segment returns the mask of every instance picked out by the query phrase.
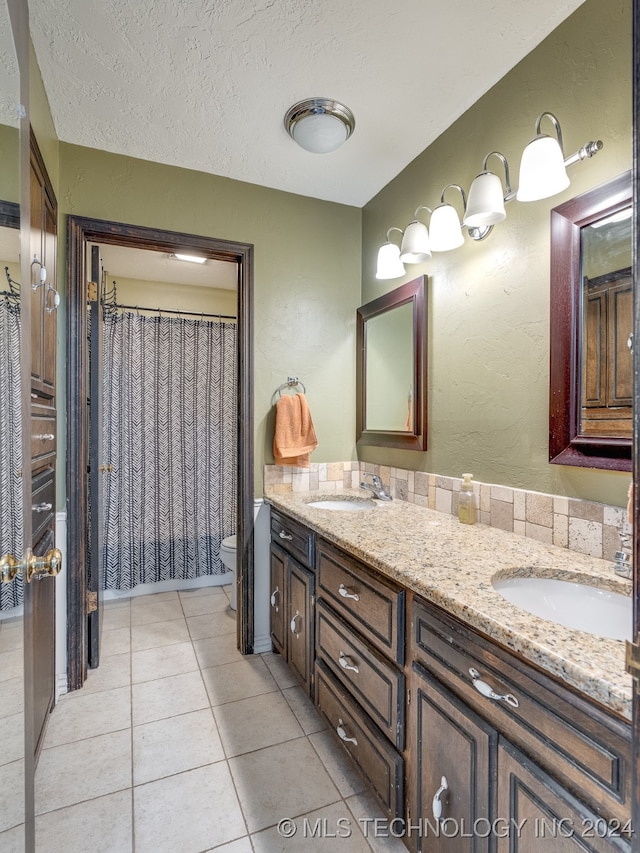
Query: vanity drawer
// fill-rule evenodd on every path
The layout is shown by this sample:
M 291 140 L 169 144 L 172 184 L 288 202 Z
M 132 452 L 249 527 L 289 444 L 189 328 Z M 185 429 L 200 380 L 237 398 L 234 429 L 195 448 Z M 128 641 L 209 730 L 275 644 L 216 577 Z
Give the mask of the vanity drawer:
M 365 638 L 400 665 L 404 664 L 404 623 L 405 591 L 391 582 L 374 573 L 371 569 L 322 540 L 318 540 L 316 563 L 318 594 L 327 599 L 335 610 Z
M 280 513 L 271 507 L 270 520 L 271 537 L 285 550 L 309 568 L 313 568 L 314 542 L 314 533 L 310 530 L 287 516 Z
M 316 661 L 316 705 L 353 759 L 358 765 L 378 795 L 390 817 L 402 817 L 404 813 L 404 764 L 402 756 L 396 751 L 382 733 L 376 729 L 321 662 Z
M 317 651 L 336 678 L 340 680 L 355 699 L 399 750 L 403 749 L 404 735 L 404 673 L 353 633 L 352 629 L 344 622 L 321 600 L 316 604 L 316 633 Z
M 565 787 L 586 802 L 600 814 L 622 820 L 628 819 L 630 807 L 631 730 L 630 725 L 506 649 L 478 633 L 440 609 L 416 599 L 412 608 L 410 640 L 412 656 L 465 701 L 476 712 L 490 722 L 521 750 L 533 756 L 538 764 L 562 782 Z M 488 698 L 480 694 L 473 685 L 470 668 L 499 695 L 509 695 L 517 699 L 517 708 L 507 701 Z

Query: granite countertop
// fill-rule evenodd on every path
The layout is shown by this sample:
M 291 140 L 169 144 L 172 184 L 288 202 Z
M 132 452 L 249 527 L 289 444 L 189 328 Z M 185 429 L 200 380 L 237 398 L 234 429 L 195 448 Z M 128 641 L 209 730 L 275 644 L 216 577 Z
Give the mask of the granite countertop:
M 496 576 L 536 576 L 578 581 L 631 595 L 631 581 L 615 576 L 612 563 L 488 526 L 461 524 L 456 517 L 398 500 L 387 502 L 375 500 L 371 511 L 345 512 L 308 507 L 310 501 L 340 498 L 363 500 L 363 491 L 348 490 L 338 493 L 315 492 L 266 495 L 267 501 L 359 559 L 417 593 L 627 719 L 631 719 L 631 678 L 625 671 L 625 643 L 570 629 L 532 615 L 505 600 L 491 585 Z

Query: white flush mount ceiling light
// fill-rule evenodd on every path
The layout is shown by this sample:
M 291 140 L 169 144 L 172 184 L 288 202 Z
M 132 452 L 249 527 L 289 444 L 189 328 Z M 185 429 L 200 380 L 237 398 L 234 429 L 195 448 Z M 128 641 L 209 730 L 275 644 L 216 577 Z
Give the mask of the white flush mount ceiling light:
M 180 253 L 174 253 L 169 256 L 170 258 L 179 260 L 187 262 L 202 264 L 206 262 L 208 258 L 188 254 Z
M 355 127 L 355 117 L 349 108 L 334 100 L 325 98 L 308 98 L 291 106 L 284 117 L 285 128 L 294 141 L 304 149 L 313 153 L 329 153 L 339 148 L 351 135 Z

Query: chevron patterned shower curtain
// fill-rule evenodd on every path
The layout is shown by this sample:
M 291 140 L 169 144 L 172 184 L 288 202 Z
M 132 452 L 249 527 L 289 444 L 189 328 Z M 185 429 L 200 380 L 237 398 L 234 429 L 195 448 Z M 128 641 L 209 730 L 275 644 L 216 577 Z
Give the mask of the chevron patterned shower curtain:
M 224 571 L 219 555 L 221 539 L 236 532 L 237 465 L 236 324 L 142 315 L 130 312 L 105 316 L 104 374 L 105 460 L 113 464 L 113 472 L 105 476 L 104 573 L 106 589 L 127 590 L 143 583 L 220 574 Z
M 0 297 L 0 453 L 2 460 L 0 467 L 0 554 L 10 553 L 21 556 L 23 552 L 22 533 L 22 480 L 19 473 L 22 464 L 21 395 L 20 372 L 20 314 L 18 305 L 10 304 L 7 299 Z M 18 575 L 10 584 L 0 584 L 0 610 L 8 610 L 22 603 L 22 576 Z

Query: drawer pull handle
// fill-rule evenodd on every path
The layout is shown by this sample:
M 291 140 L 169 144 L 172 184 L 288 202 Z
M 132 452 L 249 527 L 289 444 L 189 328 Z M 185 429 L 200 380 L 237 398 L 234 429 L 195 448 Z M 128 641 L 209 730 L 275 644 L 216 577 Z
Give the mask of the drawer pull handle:
M 487 682 L 481 679 L 480 674 L 476 668 L 470 668 L 469 671 L 474 688 L 482 695 L 487 698 L 498 701 L 503 701 L 514 708 L 519 708 L 519 701 L 514 695 L 509 693 L 505 694 L 499 694 L 495 692 Z
M 279 533 L 279 537 L 284 540 L 287 540 L 292 541 L 293 537 L 292 535 L 288 534 L 283 530 L 282 529 Z
M 279 596 L 280 592 L 277 585 L 270 597 L 270 602 L 272 607 L 278 612 L 279 608 L 276 602 L 277 602 L 276 596 Z
M 343 598 L 352 599 L 355 601 L 359 601 L 360 599 L 359 595 L 349 592 L 348 588 L 342 583 L 340 583 L 338 592 Z
M 353 737 L 348 737 L 346 733 L 342 719 L 339 719 L 338 724 L 336 731 L 341 740 L 347 743 L 352 743 L 356 746 L 358 746 L 357 738 Z
M 290 626 L 291 632 L 298 638 L 301 632 L 301 631 L 296 630 L 296 626 L 297 620 L 302 618 L 298 610 L 296 612 L 291 621 Z
M 441 779 L 441 783 L 433 798 L 432 807 L 433 816 L 435 821 L 439 821 L 442 815 L 443 805 L 441 798 L 441 795 L 448 790 L 448 783 L 446 777 L 442 775 Z
M 46 502 L 42 502 L 32 506 L 32 511 L 38 513 L 50 511 L 53 507 L 52 503 Z
M 40 440 L 51 441 L 55 439 L 55 435 L 50 433 L 46 433 L 48 434 L 37 434 L 33 436 L 34 441 L 35 440 Z
M 341 667 L 346 670 L 356 672 L 354 673 L 359 673 L 359 669 L 357 665 L 350 663 L 350 659 L 341 650 L 338 661 Z

